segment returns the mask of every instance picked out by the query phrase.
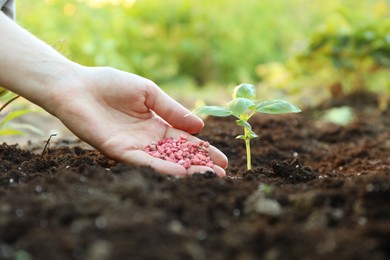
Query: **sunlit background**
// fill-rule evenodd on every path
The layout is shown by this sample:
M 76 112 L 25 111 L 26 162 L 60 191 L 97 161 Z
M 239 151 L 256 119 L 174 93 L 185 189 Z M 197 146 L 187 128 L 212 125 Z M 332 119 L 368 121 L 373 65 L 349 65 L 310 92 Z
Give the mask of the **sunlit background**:
M 17 1 L 17 21 L 33 33 L 73 60 L 85 65 L 109 66 L 135 73 L 153 80 L 172 96 L 192 107 L 199 100 L 208 103 L 221 103 L 230 96 L 231 88 L 242 82 L 256 84 L 261 99 L 282 98 L 296 102 L 300 105 L 312 105 L 333 95 L 347 94 L 351 92 L 366 89 L 378 93 L 383 97 L 389 96 L 390 38 L 390 0 L 329 0 L 325 1 L 301 0 L 111 0 L 41 0 Z

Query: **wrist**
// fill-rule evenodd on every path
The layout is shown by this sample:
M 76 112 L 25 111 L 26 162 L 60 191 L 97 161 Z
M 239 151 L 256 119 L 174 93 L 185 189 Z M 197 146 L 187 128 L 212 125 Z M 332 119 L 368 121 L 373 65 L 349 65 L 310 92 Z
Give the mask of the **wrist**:
M 88 70 L 88 68 L 73 62 L 62 66 L 56 66 L 56 72 L 51 71 L 49 77 L 46 77 L 43 87 L 37 87 L 41 91 L 30 100 L 31 101 L 40 106 L 54 116 L 59 117 L 63 112 L 68 103 L 78 99 L 86 85 Z
M 51 113 L 55 113 L 56 103 L 62 99 L 58 98 L 57 92 L 65 93 L 66 86 L 76 85 L 81 84 L 81 78 L 83 67 L 71 61 L 9 19 L 0 11 L 0 85 L 9 90 L 22 96 L 45 109 Z

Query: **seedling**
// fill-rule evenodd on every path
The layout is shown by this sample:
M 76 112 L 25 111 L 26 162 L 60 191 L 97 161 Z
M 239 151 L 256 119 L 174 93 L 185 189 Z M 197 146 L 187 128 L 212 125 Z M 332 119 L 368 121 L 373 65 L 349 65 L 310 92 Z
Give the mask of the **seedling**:
M 301 112 L 301 109 L 283 100 L 270 100 L 259 102 L 256 101 L 256 90 L 254 86 L 250 84 L 241 84 L 235 88 L 232 96 L 232 100 L 228 102 L 227 107 L 215 106 L 205 106 L 197 108 L 192 112 L 195 114 L 205 114 L 220 117 L 225 117 L 233 115 L 237 118 L 236 122 L 238 126 L 244 127 L 244 134 L 236 137 L 236 138 L 245 140 L 247 163 L 247 169 L 251 170 L 251 155 L 250 140 L 257 137 L 248 121 L 252 116 L 258 112 L 268 114 L 273 114 L 296 113 Z

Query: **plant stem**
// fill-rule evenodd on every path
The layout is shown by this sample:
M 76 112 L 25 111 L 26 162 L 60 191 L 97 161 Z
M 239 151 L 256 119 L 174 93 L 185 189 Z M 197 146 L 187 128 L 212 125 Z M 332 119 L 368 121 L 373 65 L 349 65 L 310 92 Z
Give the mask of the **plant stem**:
M 244 132 L 244 137 L 246 149 L 247 165 L 247 170 L 251 170 L 251 158 L 250 141 L 250 133 L 248 133 L 248 131 L 245 127 Z
M 45 153 L 47 148 L 48 148 L 50 141 L 53 136 L 57 136 L 57 134 L 51 134 L 46 142 L 46 143 L 41 154 L 41 157 L 43 157 Z

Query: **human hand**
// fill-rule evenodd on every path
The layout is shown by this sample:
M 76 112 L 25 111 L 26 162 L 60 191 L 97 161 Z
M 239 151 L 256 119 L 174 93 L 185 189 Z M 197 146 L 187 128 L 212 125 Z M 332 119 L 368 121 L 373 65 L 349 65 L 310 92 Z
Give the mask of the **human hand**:
M 199 139 L 189 134 L 198 133 L 204 125 L 201 119 L 194 115 L 185 116 L 190 112 L 170 97 L 152 82 L 139 76 L 110 68 L 93 68 L 81 67 L 80 71 L 77 76 L 78 81 L 63 80 L 53 93 L 52 97 L 45 108 L 57 117 L 76 135 L 112 159 L 136 165 L 149 166 L 161 173 L 181 176 L 190 175 L 197 172 L 213 171 L 219 176 L 224 177 L 227 164 L 227 158 L 223 153 L 213 146 L 209 148 L 210 156 L 214 164 L 213 169 L 205 166 L 192 166 L 186 169 L 179 164 L 156 158 L 143 151 L 144 146 L 167 137 L 177 138 L 183 134 L 192 142 L 199 142 Z
M 182 175 L 213 170 L 220 176 L 226 175 L 224 169 L 227 165 L 227 157 L 215 147 L 209 147 L 210 156 L 215 165 L 213 169 L 202 166 L 193 166 L 187 170 L 181 165 L 155 158 L 142 150 L 146 145 L 166 137 L 177 138 L 181 135 L 186 135 L 189 141 L 194 142 L 199 140 L 187 133 L 197 133 L 203 128 L 203 122 L 195 115 L 185 116 L 189 111 L 168 96 L 152 82 L 139 76 L 109 68 L 92 68 L 84 67 L 71 61 L 9 19 L 0 11 L 0 50 L 7 50 L 0 52 L 0 85 L 26 98 L 57 117 L 76 135 L 109 157 L 121 161 L 137 165 L 147 165 L 162 173 Z

